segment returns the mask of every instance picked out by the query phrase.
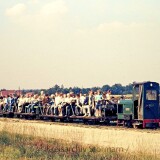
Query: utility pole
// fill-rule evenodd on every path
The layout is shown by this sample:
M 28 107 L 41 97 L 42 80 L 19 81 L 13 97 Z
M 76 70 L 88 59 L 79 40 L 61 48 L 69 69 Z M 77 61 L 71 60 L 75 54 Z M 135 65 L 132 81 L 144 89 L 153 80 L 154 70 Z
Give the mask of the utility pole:
M 20 85 L 19 87 L 19 97 L 20 95 Z

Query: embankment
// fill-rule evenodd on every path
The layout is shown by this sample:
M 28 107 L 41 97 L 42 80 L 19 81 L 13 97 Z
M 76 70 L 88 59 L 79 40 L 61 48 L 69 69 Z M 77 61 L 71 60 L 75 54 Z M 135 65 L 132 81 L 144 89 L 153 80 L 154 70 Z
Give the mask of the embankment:
M 0 119 L 0 131 L 5 130 L 11 133 L 14 133 L 30 135 L 48 138 L 52 138 L 66 140 L 71 142 L 73 141 L 85 144 L 91 144 L 105 147 L 122 148 L 126 151 L 129 152 L 143 152 L 156 155 L 160 155 L 160 132 L 151 131 L 147 132 L 143 132 L 140 130 L 138 131 L 122 129 L 109 128 L 93 128 L 68 125 L 67 126 L 58 124 L 55 124 L 51 122 L 33 121 L 22 120 L 12 119 L 2 119 L 4 118 Z

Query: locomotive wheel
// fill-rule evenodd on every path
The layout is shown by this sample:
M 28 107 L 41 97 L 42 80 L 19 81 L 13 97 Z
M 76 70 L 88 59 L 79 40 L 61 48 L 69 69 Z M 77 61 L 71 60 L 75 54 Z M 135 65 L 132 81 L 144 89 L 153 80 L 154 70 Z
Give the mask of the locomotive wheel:
M 83 123 L 86 125 L 88 125 L 88 120 L 84 119 L 83 118 Z
M 68 120 L 69 123 L 73 123 L 73 120 L 71 119 Z

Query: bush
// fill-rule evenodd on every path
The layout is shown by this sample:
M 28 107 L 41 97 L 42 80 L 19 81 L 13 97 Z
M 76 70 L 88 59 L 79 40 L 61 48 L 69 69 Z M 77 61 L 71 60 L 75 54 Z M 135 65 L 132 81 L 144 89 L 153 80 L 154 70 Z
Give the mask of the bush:
M 0 133 L 0 145 L 10 145 L 11 143 L 11 135 L 4 131 L 3 131 L 1 132 Z

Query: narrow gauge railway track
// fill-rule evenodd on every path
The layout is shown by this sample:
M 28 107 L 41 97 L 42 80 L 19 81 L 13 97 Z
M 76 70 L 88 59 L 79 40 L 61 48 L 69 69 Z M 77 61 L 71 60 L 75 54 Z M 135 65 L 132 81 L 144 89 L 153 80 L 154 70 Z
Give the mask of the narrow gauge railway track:
M 115 126 L 115 124 L 106 126 L 106 125 L 99 124 L 95 124 L 93 125 L 89 124 L 87 125 L 80 122 L 76 123 L 77 122 L 62 122 L 58 121 L 54 122 L 50 120 L 42 120 L 38 119 L 34 120 L 27 119 L 11 118 L 5 118 L 2 117 L 1 116 L 0 121 L 14 123 L 22 123 L 20 122 L 27 123 L 33 123 L 38 124 L 36 123 L 53 125 L 70 126 L 86 128 L 98 129 L 107 130 L 112 130 L 110 129 L 117 130 L 122 130 L 128 132 L 126 131 L 131 131 L 145 133 L 160 133 L 160 128 L 156 129 L 152 130 L 154 129 L 138 129 L 130 128 L 126 128 L 122 126 Z

